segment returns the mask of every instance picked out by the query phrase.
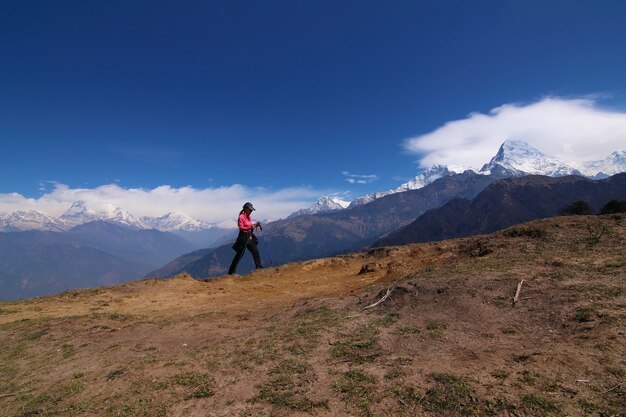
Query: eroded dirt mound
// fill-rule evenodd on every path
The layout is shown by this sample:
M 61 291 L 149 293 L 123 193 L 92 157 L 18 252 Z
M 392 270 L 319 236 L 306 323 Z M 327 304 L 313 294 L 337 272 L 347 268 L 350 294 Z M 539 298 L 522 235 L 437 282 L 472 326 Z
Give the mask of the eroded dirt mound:
M 533 222 L 490 235 L 427 244 L 377 249 L 364 253 L 285 265 L 236 278 L 228 277 L 205 283 L 183 275 L 169 280 L 142 280 L 114 287 L 68 292 L 50 297 L 0 304 L 0 416 L 338 416 L 492 415 L 527 416 L 623 416 L 626 409 L 626 326 L 626 217 L 618 216 L 563 217 Z M 519 287 L 518 302 L 511 302 Z

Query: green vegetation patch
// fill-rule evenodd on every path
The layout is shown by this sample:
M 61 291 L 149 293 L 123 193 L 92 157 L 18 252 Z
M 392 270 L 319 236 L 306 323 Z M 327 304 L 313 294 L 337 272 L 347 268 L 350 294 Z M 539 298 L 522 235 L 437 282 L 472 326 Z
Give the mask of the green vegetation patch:
M 214 389 L 215 387 L 215 381 L 209 374 L 195 371 L 185 371 L 177 374 L 172 378 L 177 385 L 187 388 L 187 398 L 199 398 L 212 397 L 215 393 Z
M 145 395 L 122 403 L 109 406 L 106 410 L 106 417 L 167 417 L 168 413 L 167 407 L 163 404 L 157 403 L 156 398 L 152 395 Z
M 342 311 L 332 309 L 327 306 L 322 306 L 314 308 L 305 310 L 294 317 L 287 326 L 276 330 L 272 336 L 274 339 L 279 341 L 286 346 L 285 350 L 290 353 L 296 355 L 305 355 L 310 353 L 319 345 L 322 333 L 333 328 L 338 324 Z
M 429 376 L 436 384 L 427 390 L 424 400 L 423 405 L 426 410 L 437 413 L 457 413 L 463 415 L 474 414 L 475 408 L 474 399 L 474 393 L 468 381 L 464 378 L 448 373 L 434 373 Z
M 375 385 L 376 379 L 372 376 L 359 369 L 352 369 L 343 373 L 339 379 L 333 381 L 332 386 L 333 390 L 339 394 L 348 408 L 354 410 L 361 416 L 374 416 L 370 408 L 370 403 L 374 401 Z
M 355 332 L 344 339 L 335 342 L 331 350 L 331 356 L 336 359 L 342 362 L 346 362 L 354 364 L 361 364 L 375 361 L 380 356 L 384 353 L 378 342 L 378 332 L 377 328 L 371 325 L 366 325 L 358 328 Z
M 382 325 L 386 327 L 390 326 L 396 323 L 400 317 L 401 316 L 397 313 L 388 313 L 380 319 L 381 326 Z
M 20 396 L 22 403 L 20 416 L 48 416 L 67 415 L 67 411 L 75 411 L 79 406 L 69 405 L 73 398 L 84 390 L 85 386 L 84 374 L 80 373 L 76 373 L 69 380 L 59 381 L 52 386 L 45 393 L 33 395 L 27 392 Z
M 74 356 L 76 352 L 74 346 L 70 344 L 66 343 L 61 346 L 60 350 L 62 353 L 63 358 L 66 359 L 70 358 Z
M 395 329 L 394 333 L 401 336 L 407 336 L 421 333 L 421 331 L 419 328 L 412 326 L 399 326 Z
M 549 399 L 532 394 L 527 394 L 522 397 L 521 401 L 521 405 L 523 410 L 530 415 L 535 416 L 540 416 L 561 415 L 561 406 Z
M 434 338 L 439 338 L 443 337 L 447 329 L 447 324 L 444 323 L 439 321 L 432 321 L 426 324 L 426 331 L 427 329 L 429 335 Z
M 424 400 L 426 394 L 417 388 L 411 385 L 400 383 L 393 383 L 387 390 L 387 395 L 395 399 L 402 408 L 409 409 L 413 409 Z
M 269 373 L 269 380 L 265 383 L 259 386 L 259 393 L 255 400 L 266 402 L 274 406 L 288 408 L 292 410 L 305 411 L 309 412 L 317 408 L 323 408 L 328 409 L 328 400 L 314 401 L 308 397 L 309 388 L 317 379 L 312 368 L 308 363 L 293 358 L 280 361 Z

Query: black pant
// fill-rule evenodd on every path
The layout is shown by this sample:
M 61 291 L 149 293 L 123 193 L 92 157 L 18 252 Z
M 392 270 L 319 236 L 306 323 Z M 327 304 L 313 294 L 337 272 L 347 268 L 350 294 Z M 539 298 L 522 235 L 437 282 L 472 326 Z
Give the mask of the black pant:
M 246 244 L 242 246 L 240 250 L 236 252 L 228 272 L 231 275 L 235 273 L 239 262 L 245 253 L 246 247 L 252 254 L 256 268 L 257 269 L 263 268 L 261 261 L 259 252 L 256 243 L 252 240 L 247 240 Z

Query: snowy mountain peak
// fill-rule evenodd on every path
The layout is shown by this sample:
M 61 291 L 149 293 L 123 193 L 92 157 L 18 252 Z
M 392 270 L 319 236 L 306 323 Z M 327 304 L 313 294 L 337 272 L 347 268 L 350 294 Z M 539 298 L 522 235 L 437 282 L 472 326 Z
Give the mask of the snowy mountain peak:
M 0 213 L 0 231 L 42 230 L 50 230 L 57 231 L 64 230 L 63 224 L 56 219 L 46 214 L 36 210 L 19 210 L 14 212 L 4 213 Z
M 395 192 L 401 192 L 423 188 L 436 180 L 440 178 L 454 174 L 455 172 L 449 170 L 447 166 L 441 165 L 433 165 L 430 169 L 423 172 L 414 178 L 407 182 L 400 185 L 400 186 L 393 190 Z
M 101 220 L 100 219 L 96 212 L 88 209 L 84 201 L 77 201 L 72 204 L 72 206 L 59 217 L 59 220 L 68 228 L 88 222 L 97 220 Z
M 73 203 L 72 203 L 71 207 L 62 215 L 65 216 L 74 216 L 72 215 L 87 213 L 87 209 L 86 204 L 84 201 L 77 201 Z
M 164 215 L 159 217 L 149 217 L 145 216 L 141 218 L 141 221 L 148 227 L 163 231 L 195 231 L 204 230 L 215 226 L 193 218 L 185 213 L 179 212 L 169 212 Z
M 547 155 L 523 141 L 519 140 L 506 140 L 500 147 L 497 153 L 488 164 L 485 164 L 480 171 L 481 174 L 503 174 L 507 176 L 540 175 L 546 175 L 555 177 L 569 175 L 581 175 L 580 171 L 574 167 L 563 162 L 553 157 Z
M 299 210 L 291 214 L 288 218 L 309 214 L 312 214 L 337 210 L 347 208 L 351 203 L 343 200 L 336 196 L 322 196 L 310 207 L 305 209 Z
M 117 207 L 112 210 L 106 210 L 99 213 L 98 214 L 99 219 L 102 220 L 125 225 L 129 226 L 133 228 L 141 229 L 145 228 L 144 224 L 135 216 L 131 213 L 121 208 Z
M 622 172 L 626 172 L 626 150 L 619 150 L 611 153 L 606 159 L 597 161 L 592 161 L 580 164 L 579 169 L 583 174 L 583 175 L 594 178 L 602 178 Z
M 446 166 L 442 165 L 433 165 L 431 168 L 421 173 L 414 178 L 394 189 L 388 191 L 369 194 L 360 197 L 352 201 L 349 207 L 353 207 L 369 203 L 375 200 L 391 194 L 420 189 L 428 185 L 438 179 L 447 176 L 455 174 L 455 172 L 451 170 Z

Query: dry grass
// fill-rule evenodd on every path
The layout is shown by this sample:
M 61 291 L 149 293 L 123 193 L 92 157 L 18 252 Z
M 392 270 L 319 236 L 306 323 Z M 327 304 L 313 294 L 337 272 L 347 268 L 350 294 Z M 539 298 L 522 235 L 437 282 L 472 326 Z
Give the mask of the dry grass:
M 145 280 L 114 287 L 72 292 L 32 300 L 0 304 L 0 415 L 15 416 L 334 416 L 338 415 L 371 416 L 623 416 L 626 409 L 626 344 L 624 338 L 626 319 L 626 224 L 624 215 L 564 217 L 537 221 L 486 236 L 428 244 L 380 249 L 367 253 L 292 264 L 259 272 L 242 278 L 202 282 L 184 276 L 168 280 Z M 388 299 L 373 309 L 363 309 L 379 299 L 388 287 L 395 287 Z M 511 301 L 519 280 L 525 279 L 520 300 L 514 308 Z M 360 274 L 365 264 L 378 265 Z

